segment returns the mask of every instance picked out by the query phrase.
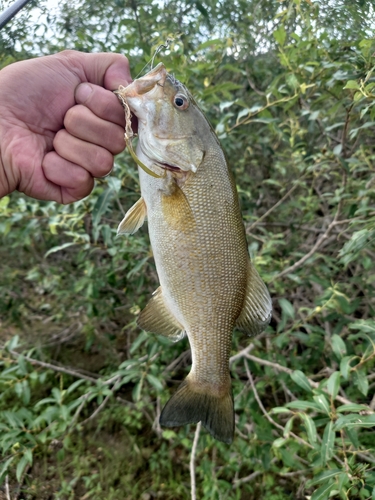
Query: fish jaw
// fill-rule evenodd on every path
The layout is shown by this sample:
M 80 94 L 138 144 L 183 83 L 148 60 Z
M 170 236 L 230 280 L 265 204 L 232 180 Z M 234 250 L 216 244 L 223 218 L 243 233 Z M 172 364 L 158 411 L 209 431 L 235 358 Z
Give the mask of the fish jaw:
M 127 102 L 132 112 L 136 115 L 138 119 L 144 122 L 147 122 L 147 116 L 149 113 L 149 105 L 163 97 L 163 87 L 168 74 L 163 63 L 159 63 L 156 67 L 144 76 L 134 81 L 128 86 L 121 89 L 121 95 Z

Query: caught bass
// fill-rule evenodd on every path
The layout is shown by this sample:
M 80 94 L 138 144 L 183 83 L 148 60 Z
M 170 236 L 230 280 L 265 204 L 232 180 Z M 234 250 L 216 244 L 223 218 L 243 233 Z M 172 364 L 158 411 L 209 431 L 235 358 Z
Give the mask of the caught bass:
M 132 234 L 141 226 L 147 216 L 149 233 L 160 284 L 146 307 L 139 315 L 138 324 L 143 330 L 167 336 L 175 342 L 187 334 L 191 346 L 192 358 L 192 370 L 163 409 L 160 419 L 161 425 L 170 427 L 200 422 L 217 439 L 227 443 L 232 443 L 234 432 L 234 414 L 229 365 L 232 334 L 234 326 L 250 335 L 259 334 L 270 321 L 272 306 L 268 290 L 249 259 L 245 234 L 235 184 L 219 142 L 212 128 L 185 86 L 168 73 L 161 62 L 157 67 L 125 88 L 121 87 L 117 92 L 125 107 L 130 109 L 137 117 L 139 139 L 136 151 L 142 196 L 126 214 L 118 229 L 119 234 Z

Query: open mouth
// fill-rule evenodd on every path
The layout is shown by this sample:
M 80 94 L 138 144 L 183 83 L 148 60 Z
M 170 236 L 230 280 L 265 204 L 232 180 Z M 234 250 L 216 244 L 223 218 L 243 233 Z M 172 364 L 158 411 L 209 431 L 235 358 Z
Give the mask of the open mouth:
M 161 167 L 174 172 L 181 172 L 182 170 L 178 167 L 177 167 L 163 163 L 160 164 Z

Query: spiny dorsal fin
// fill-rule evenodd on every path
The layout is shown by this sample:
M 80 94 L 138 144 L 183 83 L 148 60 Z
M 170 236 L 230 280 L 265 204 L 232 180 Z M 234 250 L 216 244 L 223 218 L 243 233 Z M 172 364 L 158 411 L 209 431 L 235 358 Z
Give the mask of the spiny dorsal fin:
M 128 211 L 118 227 L 117 234 L 134 234 L 143 224 L 146 218 L 147 214 L 147 210 L 145 202 L 142 196 Z
M 252 263 L 250 261 L 249 266 L 247 286 L 244 305 L 240 315 L 237 320 L 236 325 L 239 329 L 247 334 L 252 336 L 260 334 L 266 327 L 271 319 L 272 309 L 272 302 L 267 288 Z
M 214 438 L 229 444 L 233 441 L 234 431 L 234 416 L 233 401 L 230 386 L 225 394 L 220 397 L 212 395 L 206 392 L 195 390 L 194 383 L 187 378 L 179 387 L 174 395 L 172 396 L 163 409 L 160 418 L 160 425 L 170 427 L 180 426 L 201 421 L 203 425 Z
M 175 342 L 183 338 L 185 334 L 184 328 L 174 317 L 165 304 L 161 286 L 154 293 L 150 301 L 149 302 L 140 314 L 137 320 L 137 323 L 139 327 L 149 332 L 169 337 L 171 340 Z

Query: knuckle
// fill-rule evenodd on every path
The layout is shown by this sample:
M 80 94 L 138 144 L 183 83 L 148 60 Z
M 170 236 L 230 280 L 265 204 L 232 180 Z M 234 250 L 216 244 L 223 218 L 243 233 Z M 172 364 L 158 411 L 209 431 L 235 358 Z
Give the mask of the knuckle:
M 77 122 L 80 122 L 77 118 L 77 114 L 79 114 L 79 110 L 77 109 L 81 106 L 77 105 L 70 108 L 68 109 L 65 115 L 64 120 L 64 125 L 67 131 L 71 132 L 76 126 Z
M 92 172 L 95 177 L 102 177 L 108 174 L 112 170 L 113 166 L 113 160 L 114 162 L 113 156 L 109 151 L 101 147 L 96 148 L 95 157 L 93 163 L 93 172 Z
M 53 140 L 53 145 L 54 149 L 58 152 L 65 142 L 68 134 L 65 129 L 60 129 L 56 134 Z

